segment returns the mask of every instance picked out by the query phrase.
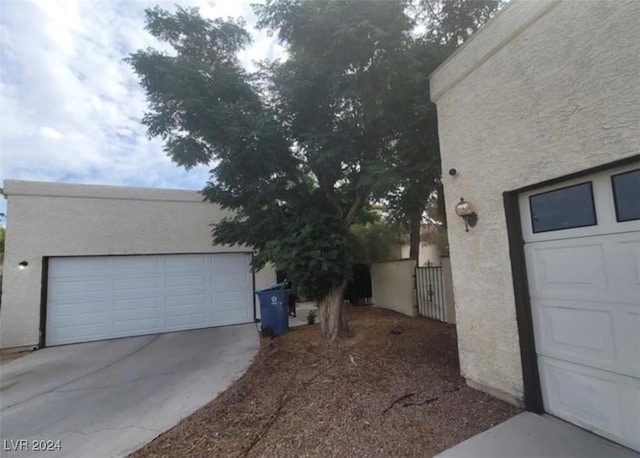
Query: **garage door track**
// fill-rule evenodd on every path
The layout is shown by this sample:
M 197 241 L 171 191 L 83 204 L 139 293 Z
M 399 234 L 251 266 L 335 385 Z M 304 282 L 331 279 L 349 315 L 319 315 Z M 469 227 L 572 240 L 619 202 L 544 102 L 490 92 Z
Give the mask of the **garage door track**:
M 51 446 L 52 452 L 47 452 L 46 456 L 95 456 L 104 457 L 123 456 L 136 449 L 213 399 L 244 372 L 260 347 L 255 324 L 231 326 L 47 348 L 0 366 L 0 431 L 2 456 L 43 456 L 33 448 L 37 446 Z

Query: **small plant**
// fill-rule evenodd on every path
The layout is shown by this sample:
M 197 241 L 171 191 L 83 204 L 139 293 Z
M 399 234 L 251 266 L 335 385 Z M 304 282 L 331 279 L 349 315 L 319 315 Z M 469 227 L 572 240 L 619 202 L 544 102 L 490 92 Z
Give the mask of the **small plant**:
M 315 322 L 317 315 L 317 311 L 315 310 L 310 310 L 307 316 L 307 321 L 308 325 L 313 325 Z

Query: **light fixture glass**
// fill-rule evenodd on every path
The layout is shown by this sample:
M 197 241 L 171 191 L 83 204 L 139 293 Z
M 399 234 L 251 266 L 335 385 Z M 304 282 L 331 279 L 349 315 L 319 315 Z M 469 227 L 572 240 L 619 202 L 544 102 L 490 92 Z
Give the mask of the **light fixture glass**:
M 469 233 L 469 227 L 474 227 L 476 224 L 479 216 L 475 213 L 472 205 L 461 197 L 460 202 L 456 205 L 455 209 L 455 213 L 464 220 L 465 224 L 465 231 Z
M 28 262 L 26 261 L 21 261 L 18 265 L 20 270 L 24 270 L 28 266 Z
M 455 211 L 458 216 L 463 217 L 472 213 L 473 213 L 473 209 L 472 205 L 468 202 L 463 199 L 465 198 L 461 198 L 459 203 L 455 206 Z

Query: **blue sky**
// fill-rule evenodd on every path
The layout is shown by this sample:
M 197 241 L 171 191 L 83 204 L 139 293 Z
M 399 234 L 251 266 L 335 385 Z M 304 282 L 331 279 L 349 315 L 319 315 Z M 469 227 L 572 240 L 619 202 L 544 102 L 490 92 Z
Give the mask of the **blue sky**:
M 11 179 L 170 188 L 201 189 L 208 177 L 208 167 L 200 167 L 187 171 L 178 167 L 167 158 L 158 139 L 147 139 L 145 127 L 140 122 L 146 107 L 144 95 L 130 67 L 122 60 L 130 53 L 141 48 L 162 46 L 144 30 L 144 9 L 158 4 L 172 10 L 174 5 L 197 6 L 205 17 L 244 17 L 254 36 L 254 44 L 239 56 L 246 67 L 252 68 L 252 61 L 281 57 L 283 53 L 275 38 L 250 27 L 256 22 L 249 5 L 257 0 L 220 0 L 216 2 L 204 0 L 3 0 L 0 16 L 0 180 Z M 6 201 L 0 199 L 0 212 L 5 212 Z

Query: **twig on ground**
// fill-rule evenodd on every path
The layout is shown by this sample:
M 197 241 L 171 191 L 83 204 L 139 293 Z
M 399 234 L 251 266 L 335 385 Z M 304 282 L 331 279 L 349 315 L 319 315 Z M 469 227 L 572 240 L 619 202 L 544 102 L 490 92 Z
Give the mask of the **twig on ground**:
M 187 451 L 186 456 L 190 456 L 192 452 L 194 452 L 207 438 L 207 436 L 205 435 L 198 441 Z
M 405 402 L 403 403 L 403 407 L 427 405 L 438 400 L 442 396 L 434 396 L 436 397 L 429 398 L 422 401 L 416 402 Z M 460 390 L 463 387 L 458 387 L 451 390 L 444 391 L 442 394 L 446 394 L 455 392 Z
M 255 446 L 260 440 L 268 431 L 274 423 L 277 418 L 285 405 L 292 397 L 287 397 L 286 393 L 283 393 L 274 412 L 271 415 L 262 428 L 254 437 L 252 441 L 238 456 L 246 457 L 249 453 Z M 295 376 L 291 379 L 295 378 Z
M 396 404 L 406 399 L 415 395 L 417 393 L 409 393 L 403 395 L 396 399 L 386 408 L 382 411 L 382 415 L 383 414 L 387 412 L 393 408 Z
M 437 396 L 436 397 L 430 398 L 427 399 L 422 401 L 416 402 L 405 402 L 403 403 L 403 407 L 416 406 L 420 406 L 429 404 L 439 399 L 441 397 Z

